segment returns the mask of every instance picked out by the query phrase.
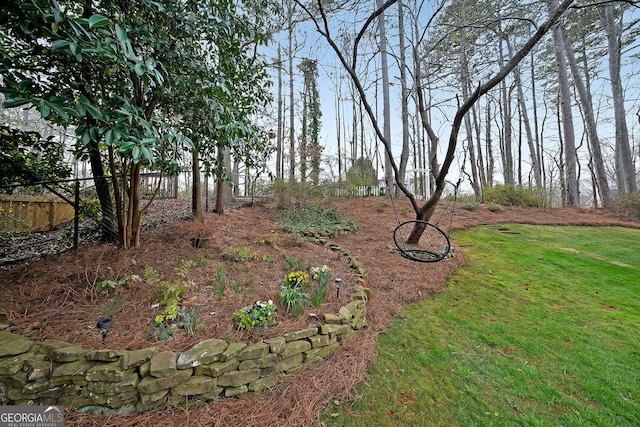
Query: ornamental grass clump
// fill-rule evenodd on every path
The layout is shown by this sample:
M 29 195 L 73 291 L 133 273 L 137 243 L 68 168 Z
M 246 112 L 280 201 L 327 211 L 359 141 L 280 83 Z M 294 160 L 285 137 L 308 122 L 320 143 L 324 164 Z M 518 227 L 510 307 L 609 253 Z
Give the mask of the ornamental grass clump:
M 284 283 L 280 288 L 279 296 L 283 306 L 296 317 L 304 312 L 309 303 L 309 296 L 304 292 L 309 282 L 309 277 L 307 273 L 301 270 L 296 270 L 285 275 L 284 279 Z
M 317 283 L 311 295 L 311 304 L 315 307 L 320 306 L 324 301 L 328 285 L 330 278 L 330 270 L 328 266 L 324 265 L 321 267 L 316 267 L 312 268 L 312 277 Z
M 253 305 L 244 307 L 234 312 L 231 318 L 232 322 L 238 327 L 250 331 L 254 330 L 256 327 L 261 328 L 265 328 L 277 324 L 276 316 L 278 310 L 271 299 L 268 301 L 258 301 Z

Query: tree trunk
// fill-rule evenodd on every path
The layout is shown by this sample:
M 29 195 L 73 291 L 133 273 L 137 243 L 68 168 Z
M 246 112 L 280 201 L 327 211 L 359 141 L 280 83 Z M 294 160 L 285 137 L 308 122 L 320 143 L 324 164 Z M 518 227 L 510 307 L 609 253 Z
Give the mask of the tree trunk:
M 299 162 L 300 168 L 300 182 L 305 182 L 307 177 L 307 154 L 309 127 L 308 119 L 309 115 L 309 75 L 303 70 L 303 81 L 302 104 L 301 131 L 301 137 L 299 143 L 299 152 L 300 158 Z
M 337 147 L 338 169 L 338 181 L 339 186 L 342 182 L 342 170 L 341 145 L 341 114 L 342 92 L 342 87 L 340 83 L 338 83 L 338 92 L 336 95 L 336 102 L 335 106 L 336 116 L 336 137 Z
M 534 126 L 535 149 L 534 152 L 537 166 L 540 173 L 540 190 L 545 187 L 543 170 L 544 166 L 539 135 L 539 128 L 537 110 L 536 88 L 535 81 L 536 77 L 535 72 L 535 60 L 533 51 L 530 56 L 531 60 L 530 64 L 531 74 L 531 87 L 532 107 Z
M 512 116 L 511 109 L 510 91 L 507 90 L 506 79 L 504 79 L 500 82 L 503 113 L 502 111 L 503 123 L 503 137 L 501 142 L 503 166 L 504 184 L 511 185 L 515 183 L 513 166 L 512 141 L 511 116 Z M 502 39 L 500 39 L 499 48 L 499 55 L 500 67 L 502 67 L 504 63 L 504 57 L 502 43 Z
M 407 65 L 406 61 L 404 25 L 404 10 L 402 0 L 398 0 L 398 28 L 399 38 L 400 60 L 399 69 L 400 67 L 401 95 L 401 110 L 402 132 L 402 148 L 399 166 L 399 173 L 400 179 L 405 180 L 407 165 L 409 157 L 409 127 L 408 94 L 406 70 Z M 400 189 L 396 187 L 396 198 L 401 197 L 402 193 Z
M 514 70 L 514 79 L 517 89 L 519 106 L 524 126 L 530 155 L 531 167 L 534 177 L 535 185 L 537 189 L 541 189 L 542 182 L 541 175 L 541 169 L 538 160 L 536 146 L 528 114 L 528 106 L 526 105 L 523 87 L 522 85 L 520 69 L 517 66 Z M 513 53 L 511 44 L 509 39 L 505 38 L 508 48 L 510 57 Z M 533 107 L 535 111 L 535 103 Z
M 609 188 L 601 150 L 601 146 L 597 130 L 593 109 L 591 94 L 587 92 L 582 76 L 578 67 L 574 52 L 569 40 L 564 26 L 559 27 L 562 38 L 562 45 L 573 76 L 573 81 L 579 96 L 585 117 L 586 127 L 593 160 L 597 186 L 601 197 L 603 207 L 608 207 L 611 200 Z
M 563 48 L 561 24 L 556 24 L 552 30 L 556 60 L 556 64 L 560 93 L 560 106 L 561 110 L 564 147 L 565 165 L 564 164 L 565 180 L 565 204 L 568 206 L 578 206 L 579 202 L 578 197 L 577 174 L 576 170 L 577 164 L 574 129 L 569 78 L 568 77 L 566 59 Z
M 618 185 L 620 192 L 633 192 L 637 190 L 636 181 L 636 174 L 632 151 L 630 149 L 628 129 L 626 122 L 626 115 L 624 103 L 624 97 L 620 73 L 621 65 L 621 49 L 622 47 L 620 26 L 615 25 L 613 10 L 613 5 L 608 4 L 599 8 L 601 25 L 606 32 L 608 45 L 609 73 L 613 98 L 614 113 L 615 121 L 616 149 L 615 154 L 616 158 Z M 619 18 L 622 22 L 622 10 Z
M 479 115 L 480 106 L 475 106 L 472 110 L 473 124 L 475 135 L 476 146 L 477 150 L 476 154 L 477 164 L 477 171 L 478 175 L 481 194 L 481 198 L 478 202 L 483 202 L 483 190 L 487 185 L 484 162 L 484 158 L 482 146 L 482 136 L 480 120 Z
M 487 166 L 486 176 L 487 184 L 490 188 L 494 183 L 494 161 L 492 145 L 491 124 L 491 101 L 487 98 L 486 109 L 486 114 L 485 151 L 487 155 Z
M 474 131 L 471 122 L 471 118 L 469 114 L 465 114 L 464 120 L 467 142 L 466 141 L 468 155 L 471 168 L 470 182 L 475 196 L 475 201 L 479 203 L 482 201 L 482 194 L 480 186 L 478 182 L 478 175 L 474 145 Z M 461 82 L 463 95 L 463 99 L 467 99 L 470 91 L 470 78 L 468 70 L 468 64 L 466 54 L 463 49 L 461 64 Z M 465 38 L 463 33 L 463 45 L 466 43 Z
M 224 157 L 224 176 L 228 179 L 225 179 L 225 186 L 224 201 L 227 202 L 233 201 L 236 194 L 236 190 L 239 186 L 237 169 L 232 164 L 231 154 L 231 150 L 229 147 L 225 147 L 223 151 Z
M 200 175 L 200 162 L 198 150 L 195 147 L 192 152 L 192 215 L 194 219 L 199 222 L 204 222 L 204 215 L 202 205 L 202 200 L 201 196 L 202 190 Z
M 295 124 L 294 105 L 294 85 L 293 62 L 294 58 L 293 49 L 293 3 L 289 0 L 288 5 L 289 5 L 288 16 L 288 44 L 289 66 L 289 97 L 290 101 L 289 104 L 290 109 L 289 122 L 289 158 L 290 163 L 289 166 L 289 182 L 295 182 L 295 139 L 294 128 Z
M 390 107 L 389 79 L 387 53 L 386 31 L 385 26 L 384 11 L 378 17 L 379 40 L 381 63 L 382 82 L 383 104 L 383 133 L 384 137 L 387 142 L 391 142 Z M 393 191 L 394 187 L 394 174 L 391 157 L 389 152 L 385 149 L 385 175 L 386 193 L 387 197 L 394 197 Z M 376 0 L 379 8 L 383 5 L 383 0 Z M 404 177 L 398 174 L 397 179 L 404 181 Z
M 220 215 L 224 214 L 225 181 L 224 183 L 224 151 L 223 147 L 217 147 L 217 157 L 216 180 L 216 201 L 214 209 L 214 212 Z
M 110 243 L 114 243 L 118 241 L 117 225 L 114 220 L 115 218 L 109 182 L 109 178 L 105 176 L 102 160 L 100 154 L 99 146 L 97 141 L 90 141 L 88 145 L 88 151 L 91 169 L 98 198 L 100 203 L 102 216 L 101 221 L 101 241 Z
M 140 209 L 140 179 L 141 167 L 140 162 L 136 164 L 132 165 L 130 180 L 130 191 L 129 208 L 131 212 L 129 226 L 129 233 L 130 238 L 125 247 L 136 248 L 140 246 L 140 232 L 141 228 L 142 212 Z
M 277 57 L 278 71 L 278 91 L 277 98 L 278 96 L 277 129 L 277 134 L 276 139 L 277 143 L 276 152 L 276 179 L 283 179 L 283 173 L 282 169 L 283 163 L 283 99 L 282 88 L 283 84 L 282 73 L 282 66 L 281 47 L 278 43 Z

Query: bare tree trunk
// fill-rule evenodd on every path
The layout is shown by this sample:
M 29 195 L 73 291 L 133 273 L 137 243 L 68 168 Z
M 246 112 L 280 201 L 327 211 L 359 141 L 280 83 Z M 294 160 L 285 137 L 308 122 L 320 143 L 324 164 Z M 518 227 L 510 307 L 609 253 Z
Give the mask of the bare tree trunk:
M 560 105 L 561 109 L 564 146 L 565 166 L 565 191 L 566 195 L 565 202 L 566 206 L 578 206 L 579 202 L 578 197 L 577 174 L 576 170 L 577 164 L 573 118 L 571 101 L 570 86 L 567 70 L 566 58 L 564 53 L 562 35 L 560 24 L 556 24 L 552 30 L 552 34 L 555 48 L 556 63 L 560 93 Z
M 482 202 L 482 194 L 480 186 L 478 182 L 478 177 L 474 147 L 473 129 L 471 123 L 471 118 L 469 114 L 464 115 L 464 121 L 466 132 L 466 145 L 472 172 L 470 176 L 471 185 L 474 192 L 476 202 Z M 460 73 L 463 99 L 468 99 L 471 85 L 469 71 L 468 61 L 466 52 L 467 46 L 466 28 L 463 26 L 461 37 L 461 56 L 460 61 L 461 69 Z M 463 4 L 463 22 L 466 22 L 466 11 Z M 471 105 L 471 110 L 475 107 Z
M 342 93 L 342 87 L 339 81 L 338 86 L 338 92 L 336 95 L 336 102 L 335 106 L 336 110 L 336 138 L 337 146 L 338 168 L 338 183 L 340 184 L 342 181 L 342 170 L 341 147 L 341 115 Z
M 494 180 L 494 167 L 495 169 L 494 161 L 492 145 L 491 122 L 492 118 L 491 113 L 491 103 L 490 99 L 487 99 L 486 108 L 486 114 L 485 151 L 487 154 L 487 167 L 486 176 L 487 184 L 489 187 L 493 186 Z
M 601 146 L 597 130 L 593 109 L 593 105 L 590 93 L 588 93 L 578 67 L 574 52 L 567 35 L 565 27 L 561 25 L 559 29 L 562 39 L 562 45 L 573 76 L 573 81 L 579 96 L 584 113 L 589 142 L 592 156 L 596 179 L 596 183 L 601 197 L 603 207 L 609 206 L 611 200 L 609 188 L 601 150 Z
M 277 129 L 276 166 L 276 178 L 280 180 L 283 176 L 282 166 L 283 152 L 283 101 L 282 86 L 283 82 L 282 75 L 282 66 L 281 47 L 278 43 L 277 57 L 278 77 L 278 91 L 277 98 L 278 96 Z
M 542 152 L 539 135 L 539 130 L 537 110 L 537 104 L 535 78 L 535 63 L 533 51 L 530 56 L 531 60 L 530 64 L 531 70 L 531 90 L 534 127 L 535 148 L 532 155 L 535 155 L 536 161 L 540 175 L 540 189 L 544 189 L 544 172 L 543 174 L 544 165 L 542 156 Z
M 289 128 L 289 159 L 290 163 L 289 168 L 289 181 L 294 183 L 295 179 L 296 154 L 295 156 L 295 139 L 294 128 L 295 124 L 294 105 L 294 85 L 293 62 L 294 58 L 293 49 L 293 4 L 291 0 L 288 1 L 289 8 L 288 13 L 288 38 L 289 72 L 289 93 L 290 105 Z
M 514 79 L 517 89 L 519 106 L 523 124 L 525 129 L 528 147 L 530 154 L 531 168 L 533 172 L 535 185 L 537 189 L 541 189 L 542 182 L 541 177 L 541 171 L 537 156 L 536 146 L 534 139 L 528 114 L 528 108 L 525 101 L 524 91 L 522 86 L 521 75 L 519 67 L 516 67 L 514 71 Z M 505 38 L 508 48 L 510 57 L 513 53 L 511 44 L 509 39 Z
M 299 163 L 300 167 L 300 182 L 306 182 L 307 174 L 307 157 L 308 135 L 309 98 L 308 87 L 308 77 L 303 70 L 303 81 L 302 104 L 301 131 L 299 146 L 299 153 L 300 159 Z
M 479 116 L 479 112 L 480 106 L 474 106 L 471 112 L 473 119 L 473 125 L 475 133 L 475 138 L 477 151 L 476 155 L 477 161 L 477 170 L 479 181 L 481 196 L 481 200 L 478 201 L 482 203 L 483 197 L 483 190 L 487 185 L 484 162 L 484 158 L 482 146 L 482 139 L 481 126 Z
M 474 146 L 474 132 L 471 123 L 471 118 L 468 113 L 464 118 L 467 142 L 466 143 L 469 160 L 472 171 L 470 177 L 471 185 L 473 189 L 475 197 L 475 201 L 479 203 L 482 201 L 482 192 L 478 180 L 478 174 Z M 462 54 L 461 81 L 464 100 L 467 99 L 469 95 L 470 80 L 468 72 L 468 64 L 464 50 Z
M 624 101 L 624 97 L 620 73 L 621 65 L 621 25 L 616 25 L 614 20 L 613 5 L 608 4 L 599 8 L 601 25 L 606 32 L 608 45 L 609 73 L 613 98 L 616 136 L 616 168 L 619 192 L 633 192 L 637 190 L 636 181 L 636 172 L 632 152 L 630 148 Z M 624 12 L 620 11 L 620 22 Z
M 227 176 L 231 175 L 231 179 L 225 180 L 225 184 L 226 190 L 224 196 L 225 203 L 226 202 L 234 200 L 234 196 L 236 195 L 236 190 L 239 184 L 238 179 L 238 172 L 236 166 L 232 166 L 231 154 L 231 150 L 229 147 L 225 147 L 223 151 L 224 157 L 224 169 Z
M 504 183 L 512 186 L 515 183 L 513 165 L 512 140 L 511 117 L 512 119 L 510 93 L 507 89 L 506 79 L 504 79 L 500 82 L 503 111 L 502 115 L 503 119 L 503 137 L 501 142 L 502 152 Z M 503 67 L 504 61 L 504 56 L 502 44 L 502 39 L 500 39 L 499 46 L 499 55 L 500 67 Z
M 382 82 L 383 104 L 383 133 L 385 140 L 389 142 L 391 140 L 390 107 L 389 78 L 388 69 L 386 31 L 385 26 L 384 11 L 378 17 L 378 25 L 380 41 L 379 43 L 380 47 Z M 385 150 L 385 175 L 386 193 L 387 197 L 394 197 L 393 191 L 394 187 L 394 173 L 392 164 L 391 153 Z M 384 0 L 376 0 L 378 8 L 382 7 Z M 400 175 L 396 177 L 404 183 L 404 177 Z
M 407 68 L 405 46 L 404 21 L 404 13 L 402 0 L 398 0 L 398 28 L 399 38 L 400 60 L 399 69 L 400 67 L 401 93 L 402 148 L 399 167 L 399 179 L 404 181 L 406 177 L 406 172 L 409 155 L 409 118 L 408 103 L 409 97 L 407 85 L 406 66 Z M 396 199 L 402 195 L 402 191 L 396 187 Z

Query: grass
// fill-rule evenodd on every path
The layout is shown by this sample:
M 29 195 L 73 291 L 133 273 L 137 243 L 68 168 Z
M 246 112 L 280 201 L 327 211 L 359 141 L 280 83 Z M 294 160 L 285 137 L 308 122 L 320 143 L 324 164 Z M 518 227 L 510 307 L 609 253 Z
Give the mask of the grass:
M 359 398 L 355 401 L 332 406 L 322 420 L 327 426 L 341 426 L 635 426 L 640 425 L 640 282 L 640 230 L 616 228 L 552 227 L 509 225 L 509 234 L 485 226 L 455 233 L 452 240 L 461 245 L 469 256 L 468 264 L 457 271 L 441 294 L 409 306 L 380 338 L 378 358 L 369 371 L 369 379 L 357 391 Z

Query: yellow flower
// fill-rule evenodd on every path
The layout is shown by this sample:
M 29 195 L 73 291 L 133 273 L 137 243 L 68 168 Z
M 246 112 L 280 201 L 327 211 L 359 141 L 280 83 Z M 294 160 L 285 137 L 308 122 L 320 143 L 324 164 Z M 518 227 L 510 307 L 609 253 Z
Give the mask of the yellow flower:
M 289 286 L 297 286 L 304 285 L 308 284 L 309 278 L 307 273 L 303 271 L 298 270 L 290 273 L 285 276 L 285 284 Z

